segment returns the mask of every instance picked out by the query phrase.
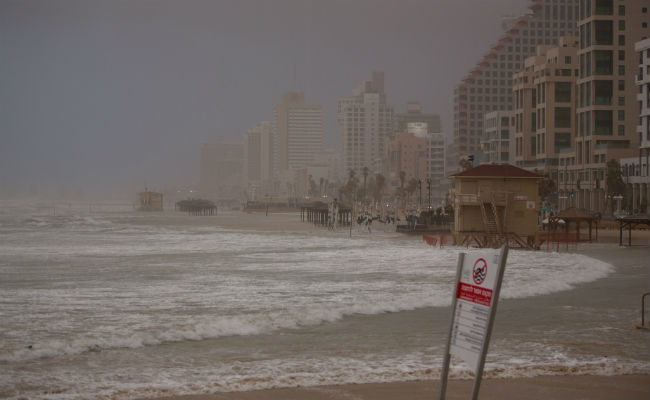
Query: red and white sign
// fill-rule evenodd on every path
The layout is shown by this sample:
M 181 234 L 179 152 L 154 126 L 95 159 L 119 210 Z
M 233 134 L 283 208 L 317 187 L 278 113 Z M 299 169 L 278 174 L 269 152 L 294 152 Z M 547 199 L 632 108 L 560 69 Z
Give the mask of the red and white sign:
M 500 262 L 499 250 L 472 255 L 465 255 L 456 294 L 456 307 L 454 311 L 454 318 L 451 335 L 450 353 L 463 359 L 472 369 L 476 373 L 481 362 L 481 356 L 490 319 L 491 308 L 494 303 L 494 295 L 499 275 Z

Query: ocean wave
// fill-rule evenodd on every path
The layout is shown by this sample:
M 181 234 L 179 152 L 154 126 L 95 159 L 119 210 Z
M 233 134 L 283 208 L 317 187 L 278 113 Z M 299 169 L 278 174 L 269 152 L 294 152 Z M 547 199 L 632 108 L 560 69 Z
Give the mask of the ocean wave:
M 128 332 L 127 325 L 119 329 L 128 333 L 110 334 L 91 334 L 71 339 L 59 339 L 27 344 L 17 350 L 6 350 L 0 354 L 0 362 L 21 362 L 39 359 L 78 355 L 89 352 L 95 352 L 114 349 L 136 348 L 188 341 L 198 341 L 230 336 L 245 336 L 271 333 L 283 329 L 295 329 L 339 320 L 346 316 L 357 314 L 369 315 L 410 310 L 435 305 L 436 301 L 431 299 L 423 300 L 414 296 L 395 303 L 364 302 L 342 307 L 314 306 L 282 311 L 215 318 L 210 321 L 203 317 L 194 317 L 174 326 L 158 327 L 158 330 L 138 331 Z
M 440 378 L 442 361 L 440 357 L 416 353 L 397 357 L 381 359 L 363 359 L 351 357 L 288 358 L 222 363 L 216 361 L 210 365 L 175 367 L 168 366 L 124 367 L 120 372 L 104 371 L 100 374 L 75 374 L 73 382 L 66 374 L 70 371 L 56 369 L 34 377 L 26 377 L 29 381 L 37 379 L 43 385 L 49 385 L 46 389 L 12 390 L 9 381 L 13 376 L 0 377 L 0 389 L 7 399 L 16 399 L 27 396 L 31 399 L 63 399 L 74 400 L 87 398 L 121 400 L 271 389 L 276 388 L 318 387 L 336 385 L 418 381 L 436 380 Z M 485 364 L 484 379 L 512 379 L 545 376 L 579 376 L 583 375 L 606 376 L 636 374 L 649 374 L 647 363 L 603 358 L 586 358 L 582 359 L 569 359 L 561 363 L 556 362 L 511 360 L 499 363 L 491 362 Z M 449 375 L 450 379 L 466 380 L 473 379 L 474 373 L 464 365 L 451 363 Z

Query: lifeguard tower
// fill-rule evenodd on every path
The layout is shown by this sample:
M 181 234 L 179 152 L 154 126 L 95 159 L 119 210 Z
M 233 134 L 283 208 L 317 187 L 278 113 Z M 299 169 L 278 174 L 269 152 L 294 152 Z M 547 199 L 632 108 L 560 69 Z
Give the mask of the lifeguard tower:
M 465 245 L 475 244 L 479 247 L 498 247 L 506 243 L 513 247 L 535 248 L 535 236 L 538 229 L 538 210 L 539 206 L 538 181 L 544 177 L 509 164 L 484 164 L 450 176 L 455 182 L 454 207 L 454 223 L 453 232 L 456 244 Z

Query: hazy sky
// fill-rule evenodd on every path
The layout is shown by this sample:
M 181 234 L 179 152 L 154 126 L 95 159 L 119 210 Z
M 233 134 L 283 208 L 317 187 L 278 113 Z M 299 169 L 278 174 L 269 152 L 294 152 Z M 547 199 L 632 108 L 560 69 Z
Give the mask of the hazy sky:
M 347 95 L 374 70 L 385 71 L 388 100 L 400 113 L 408 100 L 419 100 L 427 112 L 441 113 L 445 131 L 451 131 L 453 88 L 501 33 L 501 15 L 522 13 L 530 3 L 526 0 L 318 0 L 110 1 L 0 0 L 0 195 L 23 187 L 38 191 L 129 191 L 147 185 L 158 189 L 172 185 L 189 185 L 198 181 L 200 144 L 222 138 L 240 141 L 244 132 L 259 121 L 272 119 L 272 108 L 284 91 L 303 90 L 309 103 L 323 104 L 326 148 L 338 148 L 339 137 L 336 122 L 336 100 Z

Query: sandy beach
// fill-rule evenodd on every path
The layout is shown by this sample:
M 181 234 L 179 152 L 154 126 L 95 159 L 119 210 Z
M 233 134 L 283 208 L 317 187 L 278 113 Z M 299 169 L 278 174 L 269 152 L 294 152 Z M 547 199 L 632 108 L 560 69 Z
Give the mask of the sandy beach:
M 650 376 L 632 375 L 624 376 L 544 376 L 532 378 L 508 379 L 488 379 L 483 381 L 480 393 L 480 399 L 491 400 L 551 399 L 562 400 L 608 400 L 617 399 L 636 400 L 649 399 Z M 335 399 L 374 400 L 394 400 L 398 399 L 429 400 L 438 398 L 439 385 L 437 380 L 370 384 L 310 387 L 310 388 L 275 389 L 245 392 L 220 393 L 209 395 L 187 396 L 164 398 L 158 400 L 255 400 L 259 399 L 278 400 L 330 400 Z M 453 380 L 448 383 L 447 400 L 459 400 L 469 398 L 472 387 L 472 380 Z
M 177 400 L 318 399 L 437 399 L 441 358 L 450 319 L 448 302 L 458 248 L 426 246 L 420 235 L 398 234 L 382 224 L 364 227 L 343 228 L 332 231 L 301 221 L 298 212 L 222 212 L 212 217 L 195 217 L 176 212 L 152 213 L 104 210 L 87 214 L 87 207 L 51 215 L 29 209 L 3 219 L 6 240 L 0 243 L 7 272 L 27 267 L 38 280 L 1 283 L 16 290 L 4 299 L 11 331 L 0 355 L 9 371 L 0 375 L 0 398 L 21 399 L 139 399 Z M 597 242 L 560 247 L 560 252 L 511 250 L 481 389 L 481 399 L 646 399 L 650 398 L 649 332 L 639 329 L 641 294 L 650 291 L 648 268 L 648 231 L 633 231 L 633 247 L 619 247 L 619 230 L 599 230 Z M 473 383 L 468 368 L 454 359 L 446 398 L 467 399 Z M 42 288 L 47 288 L 47 296 L 33 297 Z M 12 332 L 31 332 L 28 340 Z
M 556 371 L 554 375 L 546 375 L 527 378 L 483 379 L 480 395 L 481 399 L 513 400 L 518 399 L 587 399 L 591 400 L 598 399 L 648 399 L 650 395 L 650 375 L 573 375 L 568 371 Z M 162 397 L 157 400 L 193 400 L 314 399 L 360 399 L 386 400 L 391 399 L 430 399 L 438 397 L 439 383 L 437 379 L 415 381 L 287 388 L 234 392 L 225 392 L 201 395 Z M 648 265 L 648 230 L 636 230 L 632 232 L 633 247 L 618 247 L 619 230 L 599 230 L 597 243 L 581 243 L 577 246 L 571 245 L 568 252 L 583 254 L 613 264 L 617 269 L 616 274 L 603 280 L 587 284 L 573 291 L 563 292 L 556 296 L 559 302 L 582 298 L 584 293 L 593 292 L 601 303 L 607 303 L 609 297 L 623 297 L 634 307 L 638 304 L 641 294 L 647 290 L 649 285 L 647 270 L 626 293 L 614 292 L 608 285 L 611 280 L 629 278 L 628 271 L 634 265 Z M 246 224 L 236 226 L 246 229 L 301 231 L 306 233 L 323 234 L 324 230 L 307 223 L 296 223 L 290 214 L 271 214 L 267 217 L 253 213 L 245 217 Z M 473 381 L 469 379 L 455 379 L 448 382 L 447 399 L 466 399 L 470 395 Z M 228 219 L 221 219 L 218 225 L 232 227 Z M 630 321 L 629 330 L 635 330 L 634 325 L 639 321 Z M 508 300 L 500 307 L 508 312 Z M 639 331 L 643 336 L 648 341 L 648 331 Z M 411 240 L 419 240 L 419 236 L 411 236 Z M 627 241 L 627 231 L 623 238 Z

